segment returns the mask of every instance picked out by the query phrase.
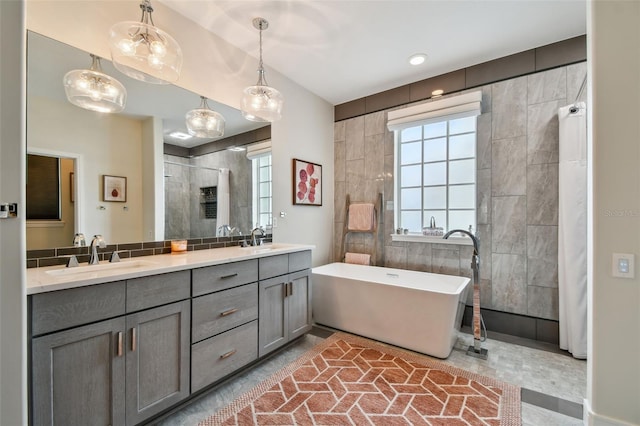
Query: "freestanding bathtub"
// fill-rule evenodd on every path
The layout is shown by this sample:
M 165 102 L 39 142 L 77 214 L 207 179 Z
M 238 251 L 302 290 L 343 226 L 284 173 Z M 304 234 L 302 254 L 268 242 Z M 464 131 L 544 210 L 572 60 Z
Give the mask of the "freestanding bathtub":
M 332 263 L 312 269 L 313 297 L 313 316 L 316 323 L 363 336 L 440 358 L 447 358 L 455 344 L 460 327 L 469 285 L 470 278 L 380 267 L 341 263 Z

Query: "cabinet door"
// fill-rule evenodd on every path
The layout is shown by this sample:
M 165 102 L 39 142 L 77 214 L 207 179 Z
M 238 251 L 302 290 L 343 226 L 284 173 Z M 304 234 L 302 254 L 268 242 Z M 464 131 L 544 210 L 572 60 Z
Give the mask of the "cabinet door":
M 306 333 L 312 328 L 311 309 L 311 271 L 309 269 L 295 273 L 290 274 L 289 279 L 291 287 L 287 300 L 288 308 L 288 332 L 289 330 L 288 340 L 292 340 Z
M 126 360 L 126 424 L 131 425 L 138 423 L 186 398 L 189 394 L 190 315 L 190 301 L 183 301 L 126 316 L 127 343 Z
M 286 325 L 288 321 L 288 308 L 285 302 L 285 293 L 288 281 L 288 275 L 282 276 L 260 281 L 259 286 L 259 349 L 258 353 L 260 357 L 285 344 L 288 340 L 288 329 Z
M 32 396 L 33 400 L 32 425 L 125 425 L 124 410 L 125 362 L 124 351 L 119 351 L 119 343 L 125 328 L 125 318 L 121 317 L 32 339 Z

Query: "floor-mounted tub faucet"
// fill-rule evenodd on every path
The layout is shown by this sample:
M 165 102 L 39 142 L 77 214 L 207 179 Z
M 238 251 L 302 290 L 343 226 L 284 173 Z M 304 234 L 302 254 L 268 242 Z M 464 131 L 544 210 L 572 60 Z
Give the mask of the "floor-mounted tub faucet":
M 97 251 L 97 247 L 104 248 L 106 247 L 106 243 L 102 236 L 98 234 L 99 235 L 94 235 L 90 245 L 91 254 L 89 262 L 89 265 L 95 265 L 99 264 L 99 260 Z
M 487 359 L 488 353 L 486 349 L 481 348 L 481 328 L 480 299 L 479 261 L 479 246 L 477 237 L 468 231 L 460 229 L 455 229 L 446 233 L 443 237 L 443 239 L 448 239 L 452 234 L 461 233 L 470 237 L 473 243 L 474 249 L 471 261 L 471 266 L 473 274 L 473 278 L 472 287 L 474 292 L 473 303 L 473 326 L 474 344 L 468 348 L 467 355 L 483 359 Z

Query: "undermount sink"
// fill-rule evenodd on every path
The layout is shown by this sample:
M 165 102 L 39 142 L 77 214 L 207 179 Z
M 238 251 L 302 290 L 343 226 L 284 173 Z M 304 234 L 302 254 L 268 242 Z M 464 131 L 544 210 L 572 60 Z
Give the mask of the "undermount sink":
M 267 244 L 265 245 L 254 246 L 240 247 L 240 248 L 254 254 L 269 252 L 278 249 L 285 247 L 279 244 Z
M 87 265 L 75 267 L 71 267 L 62 269 L 54 269 L 45 272 L 53 277 L 79 276 L 92 274 L 109 271 L 125 272 L 151 266 L 157 265 L 156 263 L 144 260 L 130 260 L 132 261 L 122 260 L 124 261 L 113 263 L 103 263 L 96 265 Z

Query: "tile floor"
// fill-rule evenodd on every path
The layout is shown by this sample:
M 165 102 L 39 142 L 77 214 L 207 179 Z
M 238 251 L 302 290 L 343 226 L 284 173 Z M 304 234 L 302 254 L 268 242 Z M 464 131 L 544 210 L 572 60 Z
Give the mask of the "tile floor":
M 488 360 L 483 360 L 466 355 L 466 350 L 473 341 L 471 334 L 461 332 L 452 353 L 444 362 L 469 371 L 499 379 L 522 387 L 522 424 L 526 426 L 565 426 L 582 425 L 582 404 L 586 390 L 586 361 L 577 360 L 547 345 L 540 345 L 532 341 L 511 343 L 518 340 L 502 335 L 490 334 L 488 340 L 481 345 L 488 350 Z M 247 391 L 311 348 L 329 335 L 330 331 L 316 327 L 312 332 L 262 362 L 203 394 L 173 412 L 153 422 L 162 426 L 194 426 Z

